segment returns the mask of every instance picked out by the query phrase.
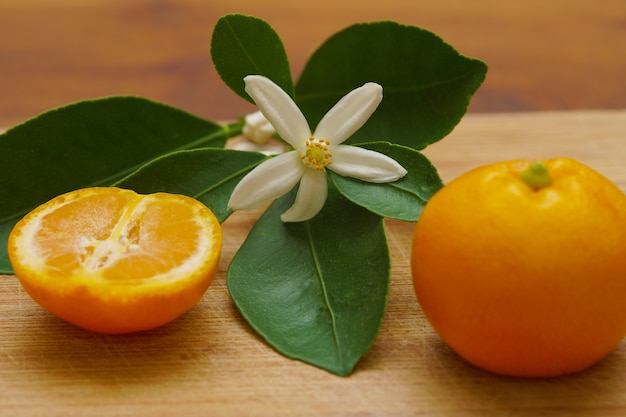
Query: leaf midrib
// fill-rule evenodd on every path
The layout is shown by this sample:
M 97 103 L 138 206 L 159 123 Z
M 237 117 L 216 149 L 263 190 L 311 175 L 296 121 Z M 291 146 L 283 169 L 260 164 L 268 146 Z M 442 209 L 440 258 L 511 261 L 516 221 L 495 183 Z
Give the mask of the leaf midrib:
M 311 222 L 306 220 L 305 224 L 307 237 L 311 251 L 315 272 L 321 288 L 325 304 L 329 313 L 331 324 L 333 341 L 340 365 L 344 363 L 341 347 L 339 342 L 338 333 L 335 314 L 330 303 L 327 288 L 323 276 L 317 251 L 315 247 L 314 241 L 311 230 Z
M 468 72 L 448 79 L 410 86 L 411 87 L 384 87 L 384 91 L 385 95 L 396 94 L 400 93 L 405 94 L 409 93 L 412 94 L 439 87 L 443 85 L 451 84 L 463 79 L 470 77 L 476 74 L 473 72 Z M 320 99 L 339 97 L 346 93 L 344 90 L 328 90 L 315 93 L 297 94 L 297 103 L 305 103 L 319 100 Z
M 248 50 L 244 45 L 237 33 L 234 27 L 230 23 L 229 19 L 225 18 L 224 21 L 231 33 L 233 38 L 239 46 L 244 55 L 247 59 L 253 68 L 260 74 L 262 71 L 260 67 L 256 63 L 252 56 L 248 51 Z
M 227 126 L 222 126 L 222 129 L 211 134 L 203 136 L 182 146 L 177 147 L 163 154 L 121 170 L 116 173 L 83 185 L 83 188 L 114 185 L 121 182 L 134 172 L 151 163 L 176 152 L 187 151 L 199 148 L 201 145 L 210 143 L 222 137 L 228 138 L 231 131 L 236 131 Z M 7 216 L 0 219 L 0 225 L 22 217 L 34 208 L 34 206 Z

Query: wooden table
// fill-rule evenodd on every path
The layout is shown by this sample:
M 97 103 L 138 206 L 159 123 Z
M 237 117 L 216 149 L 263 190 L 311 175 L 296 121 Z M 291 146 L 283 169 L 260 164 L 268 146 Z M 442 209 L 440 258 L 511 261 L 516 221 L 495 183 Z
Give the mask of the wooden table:
M 0 277 L 0 415 L 13 416 L 173 416 L 499 416 L 626 416 L 626 343 L 597 365 L 579 374 L 558 379 L 530 380 L 497 377 L 466 365 L 441 342 L 422 314 L 413 293 L 408 260 L 413 224 L 387 221 L 392 258 L 392 279 L 386 316 L 378 339 L 350 377 L 342 378 L 278 355 L 249 329 L 230 301 L 225 285 L 225 269 L 258 213 L 237 213 L 224 224 L 224 250 L 218 275 L 201 303 L 178 320 L 154 331 L 125 336 L 104 336 L 80 330 L 43 311 L 25 294 L 14 277 Z M 598 111 L 480 114 L 468 115 L 450 136 L 429 148 L 427 152 L 446 180 L 476 165 L 514 157 L 547 157 L 563 155 L 573 156 L 601 171 L 626 191 L 626 111 Z
M 626 98 L 625 55 L 618 52 L 626 37 L 624 1 L 491 2 L 487 0 L 413 3 L 389 0 L 382 4 L 318 1 L 297 9 L 285 0 L 263 7 L 252 1 L 133 1 L 24 0 L 19 2 L 0 1 L 0 127 L 13 125 L 47 108 L 81 98 L 124 93 L 140 94 L 176 105 L 217 120 L 248 110 L 230 92 L 220 87 L 206 54 L 211 27 L 218 15 L 238 10 L 273 20 L 294 58 L 294 71 L 300 69 L 307 53 L 330 33 L 355 21 L 389 18 L 432 28 L 467 54 L 485 59 L 492 67 L 484 88 L 479 92 L 470 113 L 450 136 L 425 151 L 446 181 L 477 165 L 508 158 L 572 156 L 599 170 L 626 191 Z M 250 330 L 231 303 L 225 285 L 225 269 L 259 212 L 238 213 L 224 224 L 225 240 L 219 273 L 200 304 L 175 322 L 153 331 L 123 336 L 104 336 L 77 329 L 42 310 L 25 294 L 13 276 L 0 277 L 0 416 L 511 416 L 626 416 L 626 343 L 595 366 L 579 374 L 556 379 L 532 380 L 498 377 L 469 367 L 443 344 L 423 316 L 412 291 L 408 259 L 413 224 L 387 221 L 393 266 L 388 308 L 380 335 L 351 376 L 344 379 L 277 354 Z M 512 110 L 535 110 L 515 114 Z

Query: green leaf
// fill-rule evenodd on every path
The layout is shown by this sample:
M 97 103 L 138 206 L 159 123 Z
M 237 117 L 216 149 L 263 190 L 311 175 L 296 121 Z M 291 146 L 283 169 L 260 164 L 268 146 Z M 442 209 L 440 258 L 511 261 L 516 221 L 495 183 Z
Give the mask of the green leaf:
M 282 223 L 279 217 L 293 202 L 293 192 L 275 202 L 256 223 L 246 240 L 232 261 L 228 270 L 228 287 L 235 304 L 252 327 L 271 345 L 282 354 L 308 363 L 342 376 L 348 375 L 376 338 L 385 310 L 390 271 L 390 258 L 382 219 L 347 201 L 331 188 L 329 198 L 323 210 L 312 220 L 299 223 Z
M 232 212 L 227 206 L 232 190 L 246 173 L 268 157 L 260 153 L 210 148 L 180 151 L 157 158 L 114 185 L 119 187 L 132 189 L 140 193 L 165 192 L 190 196 L 199 200 L 212 210 L 220 222 L 225 221 Z
M 225 128 L 172 107 L 137 97 L 112 97 L 102 99 L 79 102 L 47 112 L 9 130 L 0 136 L 0 273 L 12 273 L 6 252 L 7 237 L 14 224 L 26 213 L 37 206 L 62 193 L 79 188 L 110 185 L 156 157 L 177 150 L 211 146 L 222 147 L 228 135 L 233 134 Z
M 487 68 L 483 62 L 462 56 L 451 46 L 429 31 L 413 26 L 407 26 L 392 22 L 376 22 L 353 25 L 329 38 L 312 56 L 306 65 L 296 87 L 296 100 L 312 127 L 316 125 L 327 110 L 349 91 L 369 81 L 377 82 L 383 86 L 384 98 L 380 106 L 364 126 L 348 142 L 387 141 L 411 147 L 419 150 L 441 139 L 451 131 L 465 113 L 471 97 L 484 80 Z
M 2 251 L 0 251 L 0 274 L 4 275 L 7 274 L 13 274 L 13 270 L 8 256 L 7 247 L 8 238 L 11 231 L 13 227 L 14 223 L 6 227 L 3 224 L 0 228 L 0 242 L 2 242 Z
M 214 28 L 211 43 L 211 56 L 216 70 L 222 79 L 234 92 L 248 101 L 253 102 L 244 89 L 243 78 L 248 75 L 263 75 L 271 79 L 293 97 L 294 89 L 289 63 L 284 46 L 279 36 L 267 22 L 255 17 L 238 14 L 229 14 L 219 19 Z
M 414 149 L 385 142 L 377 142 L 373 143 L 361 144 L 359 146 L 385 154 L 400 163 L 408 172 L 406 176 L 394 182 L 377 184 L 341 176 L 329 170 L 330 177 L 338 189 L 346 198 L 380 216 L 407 221 L 416 221 L 419 217 L 425 204 L 434 193 L 442 187 L 443 183 L 432 163 L 422 154 Z

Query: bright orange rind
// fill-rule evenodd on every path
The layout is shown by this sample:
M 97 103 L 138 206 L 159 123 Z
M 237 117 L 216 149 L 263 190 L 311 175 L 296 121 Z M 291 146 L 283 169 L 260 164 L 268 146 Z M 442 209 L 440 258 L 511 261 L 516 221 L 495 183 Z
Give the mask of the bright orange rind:
M 626 196 L 616 185 L 592 169 L 572 159 L 558 158 L 536 165 L 531 161 L 510 161 L 483 166 L 460 176 L 438 191 L 426 205 L 414 233 L 412 260 L 412 270 L 416 294 L 425 314 L 440 335 L 459 355 L 478 367 L 500 374 L 529 377 L 551 377 L 579 371 L 595 363 L 614 349 L 626 334 Z

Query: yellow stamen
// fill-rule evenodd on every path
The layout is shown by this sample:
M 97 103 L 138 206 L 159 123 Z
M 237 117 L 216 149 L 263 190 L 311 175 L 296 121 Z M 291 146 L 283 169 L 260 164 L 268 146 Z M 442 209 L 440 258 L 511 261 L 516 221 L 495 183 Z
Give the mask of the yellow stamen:
M 330 141 L 323 139 L 316 139 L 312 137 L 305 142 L 306 150 L 301 154 L 301 158 L 306 166 L 310 168 L 316 169 L 321 171 L 325 169 L 325 166 L 332 163 L 332 153 L 328 151 L 330 143 Z

